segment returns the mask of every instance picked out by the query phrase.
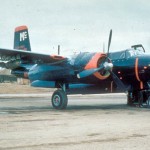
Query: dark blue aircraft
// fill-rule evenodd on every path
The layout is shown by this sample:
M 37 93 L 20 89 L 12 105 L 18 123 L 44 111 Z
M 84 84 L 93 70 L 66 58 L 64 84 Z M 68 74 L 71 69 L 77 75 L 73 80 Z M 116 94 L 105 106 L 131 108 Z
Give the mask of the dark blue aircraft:
M 117 52 L 109 53 L 109 47 L 110 47 L 112 31 L 110 33 L 108 45 L 108 50 L 107 54 L 100 52 L 91 53 L 87 52 L 80 53 L 72 56 L 72 58 L 63 57 L 58 55 L 52 55 L 42 54 L 31 52 L 28 30 L 26 26 L 20 26 L 15 29 L 14 49 L 0 49 L 0 66 L 4 68 L 11 69 L 11 74 L 12 74 L 18 77 L 30 79 L 31 86 L 37 87 L 54 88 L 58 88 L 53 94 L 51 99 L 52 105 L 55 109 L 66 109 L 68 101 L 67 95 L 72 93 L 91 94 L 124 91 L 128 92 L 128 96 L 127 101 L 129 105 L 133 105 L 137 104 L 141 106 L 146 103 L 148 103 L 150 84 L 150 55 L 146 55 L 144 49 L 140 51 L 141 45 L 136 45 L 129 49 Z

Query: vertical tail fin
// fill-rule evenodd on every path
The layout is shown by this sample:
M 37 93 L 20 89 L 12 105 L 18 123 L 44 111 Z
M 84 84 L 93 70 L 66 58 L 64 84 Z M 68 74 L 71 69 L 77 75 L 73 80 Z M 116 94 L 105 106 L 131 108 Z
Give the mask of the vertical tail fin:
M 19 26 L 15 28 L 14 39 L 14 49 L 19 49 L 29 51 L 31 51 L 30 42 L 29 37 L 28 30 L 27 26 Z

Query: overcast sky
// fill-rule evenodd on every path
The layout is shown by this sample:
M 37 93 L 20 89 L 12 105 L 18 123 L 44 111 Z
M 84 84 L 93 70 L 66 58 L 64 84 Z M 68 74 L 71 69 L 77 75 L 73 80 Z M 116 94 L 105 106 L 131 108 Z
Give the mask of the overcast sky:
M 0 47 L 7 48 L 13 48 L 14 32 L 14 27 L 22 25 L 27 25 L 29 29 L 29 33 L 31 45 L 31 47 L 34 52 L 47 53 L 52 54 L 57 53 L 57 45 L 61 45 L 61 53 L 62 55 L 71 53 L 75 51 L 79 52 L 82 51 L 95 51 L 99 52 L 103 51 L 103 43 L 105 43 L 105 49 L 107 49 L 108 37 L 111 28 L 113 32 L 111 47 L 111 51 L 115 51 L 124 49 L 128 48 L 132 45 L 142 43 L 147 51 L 150 52 L 150 4 L 149 0 L 4 0 L 0 0 Z

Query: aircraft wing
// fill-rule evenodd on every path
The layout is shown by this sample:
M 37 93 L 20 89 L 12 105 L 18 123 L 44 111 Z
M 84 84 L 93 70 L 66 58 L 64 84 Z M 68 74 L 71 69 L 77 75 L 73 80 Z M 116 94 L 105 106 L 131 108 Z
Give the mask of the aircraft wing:
M 26 61 L 24 62 L 35 63 L 55 63 L 65 61 L 67 58 L 61 56 L 55 55 L 42 54 L 28 51 L 21 50 L 11 49 L 6 49 L 0 48 L 0 60 L 3 61 L 21 60 Z

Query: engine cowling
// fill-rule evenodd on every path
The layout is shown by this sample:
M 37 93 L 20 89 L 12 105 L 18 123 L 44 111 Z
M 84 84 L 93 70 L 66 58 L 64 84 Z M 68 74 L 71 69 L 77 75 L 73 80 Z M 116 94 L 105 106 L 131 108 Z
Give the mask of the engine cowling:
M 87 64 L 84 68 L 86 70 L 90 69 L 97 68 L 102 64 L 100 63 L 105 63 L 103 62 L 107 59 L 108 62 L 110 62 L 110 60 L 105 57 L 107 57 L 106 54 L 102 53 L 96 53 Z M 109 77 L 110 76 L 110 72 L 106 70 L 105 71 L 101 72 L 103 71 L 96 72 L 95 71 L 94 76 L 101 80 L 103 80 Z

